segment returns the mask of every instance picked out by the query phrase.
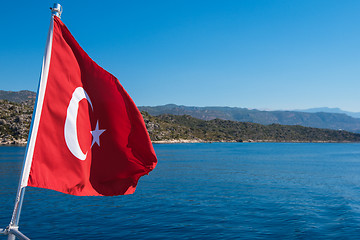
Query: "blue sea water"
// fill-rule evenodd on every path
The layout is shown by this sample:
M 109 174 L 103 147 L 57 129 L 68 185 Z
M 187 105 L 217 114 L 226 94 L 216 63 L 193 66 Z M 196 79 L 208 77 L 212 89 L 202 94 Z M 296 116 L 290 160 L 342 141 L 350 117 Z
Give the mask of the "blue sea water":
M 154 145 L 159 162 L 154 171 L 140 179 L 136 192 L 132 195 L 111 197 L 76 197 L 49 190 L 27 187 L 20 223 L 20 230 L 32 239 L 356 239 L 360 238 L 360 144 L 300 143 L 213 143 L 209 144 L 162 144 Z M 8 225 L 11 215 L 25 148 L 21 147 L 0 147 L 0 228 Z

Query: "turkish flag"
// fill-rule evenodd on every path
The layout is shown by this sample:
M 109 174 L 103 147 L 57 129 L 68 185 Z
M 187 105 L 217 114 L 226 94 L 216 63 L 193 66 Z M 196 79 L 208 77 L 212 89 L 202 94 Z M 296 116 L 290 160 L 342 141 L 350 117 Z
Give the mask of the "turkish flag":
M 33 153 L 27 186 L 46 188 L 69 194 L 85 196 L 94 195 L 115 195 L 130 194 L 134 192 L 139 178 L 148 173 L 156 166 L 157 160 L 155 153 L 141 114 L 132 100 L 116 78 L 95 63 L 79 45 L 66 27 L 58 17 L 54 16 L 53 23 L 53 31 L 50 63 L 41 110 L 38 127 L 33 149 Z

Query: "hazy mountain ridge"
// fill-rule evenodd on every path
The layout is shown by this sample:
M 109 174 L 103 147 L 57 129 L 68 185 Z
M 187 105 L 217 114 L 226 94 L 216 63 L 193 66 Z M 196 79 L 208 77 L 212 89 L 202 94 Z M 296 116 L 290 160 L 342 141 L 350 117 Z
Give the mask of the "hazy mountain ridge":
M 189 115 L 195 118 L 206 120 L 218 119 L 245 122 L 257 123 L 267 125 L 271 124 L 292 125 L 301 125 L 301 126 L 318 128 L 340 130 L 345 130 L 353 132 L 360 132 L 360 119 L 354 118 L 342 113 L 326 113 L 324 112 L 312 113 L 293 111 L 269 111 L 251 110 L 246 108 L 228 107 L 193 107 L 181 106 L 173 104 L 153 107 L 147 106 L 142 106 L 138 108 L 142 111 L 145 111 L 152 115 L 156 116 L 164 114 L 183 115 Z
M 339 108 L 334 108 L 322 107 L 320 108 L 314 108 L 299 110 L 293 110 L 296 111 L 301 112 L 316 113 L 320 112 L 333 113 L 345 114 L 352 117 L 356 118 L 360 118 L 360 114 L 359 112 L 355 112 L 345 111 Z

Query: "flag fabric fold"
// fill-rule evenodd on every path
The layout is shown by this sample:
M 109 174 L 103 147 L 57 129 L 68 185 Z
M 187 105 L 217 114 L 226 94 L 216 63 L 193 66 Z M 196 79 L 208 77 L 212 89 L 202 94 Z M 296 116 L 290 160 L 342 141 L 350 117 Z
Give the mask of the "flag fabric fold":
M 94 62 L 79 45 L 67 28 L 58 17 L 54 16 L 50 64 L 36 137 L 34 144 L 30 171 L 27 186 L 46 188 L 69 194 L 82 196 L 97 195 L 104 195 L 108 196 L 134 193 L 139 178 L 150 172 L 156 166 L 157 160 L 155 153 L 141 114 L 132 100 L 116 78 Z

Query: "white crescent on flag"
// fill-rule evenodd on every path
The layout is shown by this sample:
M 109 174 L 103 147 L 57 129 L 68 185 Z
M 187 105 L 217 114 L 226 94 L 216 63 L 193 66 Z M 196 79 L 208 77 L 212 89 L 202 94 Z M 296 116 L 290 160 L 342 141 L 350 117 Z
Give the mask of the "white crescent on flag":
M 90 104 L 92 111 L 93 109 L 92 103 L 88 95 L 85 90 L 81 87 L 77 87 L 73 93 L 67 109 L 66 122 L 65 120 L 64 132 L 65 140 L 68 148 L 72 154 L 76 157 L 81 160 L 85 160 L 88 152 L 84 153 L 83 153 L 80 147 L 78 139 L 77 130 L 77 123 L 76 125 L 79 105 L 79 102 L 84 99 L 86 99 Z

